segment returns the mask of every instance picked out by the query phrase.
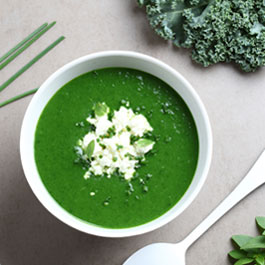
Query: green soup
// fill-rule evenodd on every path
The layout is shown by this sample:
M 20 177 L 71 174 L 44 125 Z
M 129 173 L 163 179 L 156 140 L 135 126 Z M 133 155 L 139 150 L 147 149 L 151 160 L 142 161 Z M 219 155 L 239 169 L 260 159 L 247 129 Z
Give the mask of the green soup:
M 73 215 L 85 221 L 99 226 L 111 228 L 126 228 L 140 225 L 148 222 L 162 215 L 174 206 L 181 198 L 189 187 L 195 172 L 198 159 L 198 137 L 196 127 L 192 116 L 188 108 L 180 96 L 167 84 L 154 76 L 140 71 L 124 68 L 108 68 L 86 73 L 76 78 L 65 85 L 53 96 L 43 111 L 39 119 L 35 135 L 35 159 L 39 174 L 46 188 L 59 205 Z M 85 126 L 76 126 L 88 117 L 95 102 L 105 102 L 111 109 L 118 110 L 122 101 L 129 101 L 132 109 L 146 117 L 153 128 L 153 132 L 157 140 L 151 154 L 147 154 L 145 164 L 138 169 L 136 176 L 130 181 L 134 188 L 133 192 L 128 193 L 128 182 L 114 175 L 110 178 L 99 176 L 84 179 L 84 170 L 80 164 L 75 164 L 76 155 L 74 149 L 77 140 L 83 137 L 87 132 L 89 124 L 84 122 Z

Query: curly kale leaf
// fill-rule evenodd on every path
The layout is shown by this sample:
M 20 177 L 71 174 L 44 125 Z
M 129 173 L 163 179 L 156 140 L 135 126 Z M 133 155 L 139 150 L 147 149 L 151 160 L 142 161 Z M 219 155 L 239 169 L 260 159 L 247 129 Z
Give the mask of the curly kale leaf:
M 147 16 L 151 26 L 155 30 L 158 35 L 167 40 L 172 40 L 176 46 L 182 46 L 186 38 L 186 33 L 184 32 L 183 25 L 185 18 L 183 15 L 184 12 L 188 10 L 194 14 L 200 14 L 207 5 L 209 1 L 197 0 L 191 0 L 187 1 L 183 0 L 138 0 L 138 2 L 141 7 L 145 6 L 146 8 Z
M 203 12 L 200 16 L 196 17 L 189 12 L 185 12 L 185 22 L 183 26 L 186 33 L 186 46 L 192 47 L 192 58 L 205 66 L 219 62 L 229 62 L 233 61 L 240 65 L 241 69 L 247 72 L 254 71 L 260 66 L 265 65 L 265 26 L 261 23 L 264 19 L 264 11 L 265 7 L 263 1 L 259 0 L 255 1 L 237 0 L 215 0 L 212 5 L 208 8 L 207 12 Z
M 204 66 L 208 66 L 220 62 L 235 62 L 246 72 L 254 71 L 261 66 L 265 66 L 265 0 L 210 0 L 206 1 L 200 0 L 138 0 L 139 6 L 145 6 L 148 18 L 151 25 L 160 36 L 168 40 L 172 40 L 175 45 L 179 47 L 192 48 L 192 59 Z

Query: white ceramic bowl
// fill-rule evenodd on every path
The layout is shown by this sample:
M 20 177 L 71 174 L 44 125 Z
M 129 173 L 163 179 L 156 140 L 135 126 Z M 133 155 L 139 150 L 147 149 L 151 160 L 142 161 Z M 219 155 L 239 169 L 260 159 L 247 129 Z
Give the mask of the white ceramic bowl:
M 172 220 L 187 208 L 197 195 L 204 183 L 209 169 L 212 152 L 212 138 L 209 120 L 205 109 L 200 99 L 195 91 L 182 75 L 164 63 L 152 57 L 138 53 L 125 51 L 108 51 L 96 53 L 82 57 L 71 62 L 59 69 L 44 82 L 31 101 L 25 115 L 23 122 L 21 131 L 20 146 L 21 159 L 25 175 L 30 186 L 36 196 L 46 209 L 63 222 L 76 229 L 91 234 L 106 237 L 123 237 L 141 234 L 154 230 L 164 225 Z M 40 116 L 44 108 L 52 96 L 65 84 L 76 77 L 82 74 L 93 70 L 108 67 L 124 67 L 136 69 L 149 73 L 161 79 L 174 88 L 187 104 L 194 118 L 197 127 L 199 138 L 199 156 L 197 168 L 194 177 L 190 186 L 180 201 L 170 210 L 158 218 L 145 224 L 136 227 L 121 229 L 113 229 L 103 228 L 86 222 L 73 216 L 61 207 L 50 195 L 43 184 L 37 170 L 34 158 L 34 136 L 37 123 Z

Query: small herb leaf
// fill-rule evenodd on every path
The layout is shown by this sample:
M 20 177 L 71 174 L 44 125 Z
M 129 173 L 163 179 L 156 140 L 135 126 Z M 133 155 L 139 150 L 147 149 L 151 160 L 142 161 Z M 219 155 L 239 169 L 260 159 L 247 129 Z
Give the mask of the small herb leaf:
M 259 227 L 263 229 L 264 231 L 265 229 L 265 217 L 256 217 L 256 221 Z
M 239 260 L 233 265 L 241 265 L 248 264 L 254 261 L 254 259 L 252 258 L 244 258 Z
M 265 230 L 264 230 L 262 235 L 254 237 L 252 237 L 245 235 L 235 235 L 231 237 L 232 241 L 237 245 L 235 246 L 240 248 L 241 249 L 234 250 L 229 252 L 228 255 L 232 258 L 238 261 L 233 265 L 237 265 L 250 264 L 257 265 L 265 265 Z M 265 225 L 265 218 L 263 217 L 256 217 L 256 222 L 259 227 L 259 228 L 264 229 Z
M 259 236 L 255 237 L 251 239 L 246 243 L 241 246 L 241 249 L 245 250 L 248 249 L 261 248 L 265 248 L 265 237 L 263 236 Z
M 136 143 L 136 144 L 139 148 L 143 148 L 148 146 L 152 144 L 153 144 L 155 143 L 151 140 L 147 139 L 142 138 L 144 139 L 139 139 Z
M 109 113 L 110 110 L 108 106 L 103 102 L 104 103 L 97 103 L 95 104 L 93 110 L 94 108 L 95 115 L 99 117 L 103 116 Z
M 240 248 L 253 238 L 254 237 L 252 237 L 245 235 L 236 235 L 232 236 L 232 241 Z
M 235 250 L 231 251 L 227 254 L 234 259 L 238 260 L 244 258 L 248 257 L 247 256 L 246 252 L 242 250 Z
M 263 256 L 259 255 L 256 257 L 255 256 L 255 260 L 258 265 L 265 265 L 265 260 Z
M 92 156 L 94 151 L 95 146 L 95 142 L 93 139 L 87 146 L 85 149 L 85 153 L 87 156 L 89 160 Z

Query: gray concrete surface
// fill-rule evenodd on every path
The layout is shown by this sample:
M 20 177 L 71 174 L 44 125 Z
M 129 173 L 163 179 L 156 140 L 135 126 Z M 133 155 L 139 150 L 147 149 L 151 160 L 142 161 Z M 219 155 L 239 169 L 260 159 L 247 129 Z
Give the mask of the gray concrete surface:
M 265 68 L 253 74 L 246 74 L 239 71 L 233 66 L 221 64 L 205 69 L 191 62 L 187 51 L 174 48 L 154 34 L 149 27 L 143 12 L 137 8 L 134 0 L 56 0 L 19 0 L 0 0 L 0 54 L 2 54 L 44 22 L 56 20 L 58 24 L 46 34 L 0 73 L 0 84 L 7 80 L 11 75 L 59 36 L 65 34 L 66 40 L 38 62 L 0 94 L 1 101 L 21 92 L 37 87 L 53 72 L 66 63 L 76 58 L 93 52 L 113 49 L 138 51 L 155 57 L 174 67 L 190 81 L 202 99 L 210 116 L 214 139 L 214 149 L 211 169 L 204 187 L 191 206 L 172 222 L 158 230 L 144 235 L 123 239 L 107 239 L 83 234 L 63 224 L 45 210 L 33 194 L 27 183 L 22 170 L 19 154 L 19 137 L 22 120 L 31 96 L 0 109 L 0 265 L 120 265 L 132 253 L 139 248 L 153 242 L 174 242 L 182 239 L 229 193 L 242 178 L 265 146 Z M 264 197 L 265 185 L 249 196 L 225 216 L 190 248 L 187 254 L 187 264 L 207 265 L 213 264 L 217 265 L 228 264 L 227 253 L 232 247 L 230 240 L 232 234 L 243 233 L 255 235 L 257 232 L 254 219 L 258 215 L 265 215 L 265 202 Z

